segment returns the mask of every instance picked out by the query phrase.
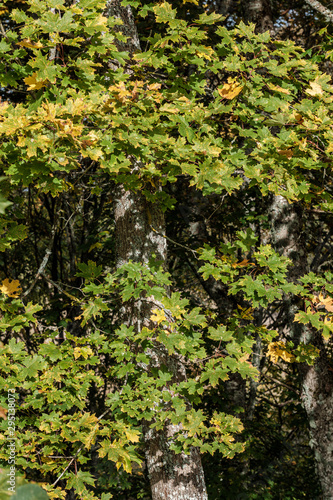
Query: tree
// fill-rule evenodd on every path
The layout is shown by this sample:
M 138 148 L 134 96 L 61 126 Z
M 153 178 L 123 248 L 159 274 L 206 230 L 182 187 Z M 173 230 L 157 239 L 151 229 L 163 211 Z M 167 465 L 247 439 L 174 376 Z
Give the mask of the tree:
M 211 403 L 235 373 L 246 379 L 256 377 L 257 370 L 250 361 L 254 339 L 260 339 L 271 358 L 312 362 L 317 354 L 315 347 L 301 343 L 297 346 L 272 340 L 277 334 L 256 311 L 267 311 L 285 295 L 297 306 L 303 300 L 329 308 L 297 313 L 299 322 L 313 322 L 328 337 L 330 330 L 330 276 L 307 275 L 292 282 L 288 273 L 289 259 L 261 241 L 253 228 L 243 228 L 272 194 L 330 211 L 331 197 L 329 190 L 318 191 L 318 183 L 330 157 L 332 89 L 327 76 L 291 42 L 272 41 L 268 33 L 255 34 L 253 28 L 243 24 L 228 30 L 217 15 L 194 9 L 198 17 L 187 22 L 189 10 L 181 4 L 178 11 L 167 2 L 157 5 L 135 5 L 147 26 L 154 26 L 140 50 L 129 10 L 115 2 L 108 3 L 108 18 L 103 2 L 84 0 L 78 4 L 30 1 L 6 16 L 2 46 L 2 93 L 0 134 L 5 196 L 13 202 L 2 216 L 3 248 L 7 252 L 3 265 L 1 329 L 5 346 L 2 355 L 2 387 L 15 387 L 20 399 L 17 463 L 56 497 L 110 498 L 110 493 L 126 488 L 129 473 L 136 467 L 138 478 L 145 449 L 153 498 L 206 498 L 199 453 L 217 452 L 230 459 L 245 446 L 233 436 L 243 428 L 240 419 L 221 404 Z M 246 199 L 242 222 L 230 218 L 230 235 L 204 245 L 201 230 L 190 225 L 191 243 L 171 239 L 170 246 L 180 248 L 190 256 L 187 264 L 213 300 L 222 292 L 229 297 L 216 315 L 206 297 L 195 306 L 193 296 L 183 297 L 175 284 L 176 273 L 169 274 L 164 220 L 181 200 L 181 185 L 205 205 L 205 199 L 229 199 L 232 207 Z M 21 262 L 16 256 L 25 237 L 30 245 Z M 321 140 L 320 152 L 313 154 L 313 142 Z M 33 462 L 25 450 L 42 458 Z M 22 214 L 29 214 L 28 225 L 22 224 Z M 136 494 L 147 495 L 143 485 Z M 153 462 L 161 456 L 162 466 Z

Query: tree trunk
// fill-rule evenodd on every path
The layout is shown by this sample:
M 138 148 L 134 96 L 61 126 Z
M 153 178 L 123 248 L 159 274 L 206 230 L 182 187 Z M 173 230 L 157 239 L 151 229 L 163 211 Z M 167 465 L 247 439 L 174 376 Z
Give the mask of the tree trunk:
M 292 322 L 298 306 L 292 299 L 284 302 L 285 326 L 285 334 L 291 338 L 296 345 L 300 342 L 314 344 L 320 351 L 320 355 L 314 366 L 309 366 L 305 364 L 299 366 L 302 379 L 301 400 L 307 415 L 310 437 L 310 445 L 314 452 L 318 475 L 322 488 L 324 500 L 333 500 L 333 371 L 329 364 L 325 346 L 321 335 L 306 326 L 296 325 Z M 281 196 L 274 196 L 271 208 L 272 238 L 274 246 L 281 254 L 290 258 L 293 262 L 289 276 L 290 280 L 295 281 L 308 271 L 304 233 L 302 233 L 302 214 L 300 208 L 296 205 L 289 204 L 286 199 Z M 254 0 L 245 4 L 246 20 L 255 23 L 258 32 L 268 31 L 273 32 L 273 21 L 270 0 Z
M 273 27 L 272 12 L 270 0 L 251 0 L 250 2 L 242 0 L 242 3 L 244 20 L 255 24 L 257 32 L 262 33 L 266 31 L 272 31 Z
M 286 333 L 296 345 L 300 342 L 314 344 L 320 351 L 320 355 L 313 367 L 302 363 L 299 367 L 302 378 L 301 400 L 307 415 L 310 437 L 310 445 L 314 452 L 318 474 L 322 488 L 324 500 L 333 500 L 333 371 L 330 365 L 325 346 L 321 334 L 306 326 L 296 325 L 292 322 L 298 305 L 290 301 L 284 303 Z M 294 281 L 307 271 L 307 260 L 305 251 L 304 236 L 302 232 L 302 222 L 301 213 L 295 205 L 290 204 L 281 196 L 275 196 L 271 208 L 272 236 L 275 247 L 280 253 L 292 259 L 293 263 L 290 273 L 290 279 Z
M 145 445 L 145 453 L 153 500 L 207 500 L 207 496 L 202 465 L 200 455 L 196 448 L 191 449 L 189 455 L 183 453 L 175 454 L 169 447 L 174 435 L 181 430 L 181 425 L 172 425 L 167 421 L 163 430 L 150 429 L 149 422 L 143 422 L 143 429 Z M 116 242 L 116 252 L 117 268 L 131 260 L 147 265 L 155 253 L 156 258 L 166 265 L 167 249 L 164 215 L 160 207 L 147 201 L 140 192 L 127 191 L 120 185 L 115 189 L 114 203 Z M 107 3 L 107 15 L 122 18 L 123 24 L 119 29 L 128 37 L 127 42 L 119 44 L 119 48 L 131 52 L 140 48 L 139 40 L 130 7 L 122 7 L 120 0 L 112 0 Z M 125 323 L 133 325 L 138 332 L 144 326 L 151 326 L 152 309 L 159 305 L 152 297 L 149 302 L 137 300 L 129 309 L 125 306 L 121 314 Z M 155 368 L 163 364 L 173 373 L 173 382 L 180 382 L 186 378 L 185 368 L 180 357 L 168 355 L 167 350 L 160 347 L 147 352 L 152 364 Z M 133 158 L 133 174 L 140 169 L 140 162 Z
M 147 466 L 151 485 L 153 500 L 203 500 L 207 498 L 203 471 L 199 451 L 193 447 L 188 456 L 184 453 L 176 454 L 169 448 L 170 442 L 175 434 L 181 430 L 181 425 L 172 425 L 166 421 L 163 431 L 157 431 L 149 427 L 149 423 L 143 422 Z M 149 203 L 140 193 L 126 192 L 122 186 L 117 186 L 115 200 L 116 246 L 117 263 L 118 267 L 124 264 L 130 260 L 147 264 L 154 253 L 157 259 L 166 262 L 167 250 L 166 240 L 163 235 L 165 231 L 163 212 L 156 204 Z M 152 298 L 149 302 L 137 300 L 134 306 L 123 311 L 124 321 L 139 330 L 143 326 L 149 326 L 152 309 L 159 305 Z M 186 376 L 184 367 L 179 357 L 169 356 L 166 350 L 160 349 L 150 350 L 148 354 L 154 366 L 166 365 L 173 374 L 173 382 L 184 380 Z

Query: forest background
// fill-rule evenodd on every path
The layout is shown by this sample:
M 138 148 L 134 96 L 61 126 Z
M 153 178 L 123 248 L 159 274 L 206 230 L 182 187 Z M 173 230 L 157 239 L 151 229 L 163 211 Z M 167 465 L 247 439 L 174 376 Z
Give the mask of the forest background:
M 24 0 L 0 2 L 0 149 L 2 197 L 0 201 L 1 353 L 1 467 L 8 468 L 8 391 L 16 389 L 15 464 L 17 474 L 39 484 L 55 499 L 258 499 L 332 498 L 333 470 L 333 367 L 331 334 L 333 330 L 332 217 L 333 88 L 331 81 L 333 50 L 330 4 L 325 1 L 171 1 L 167 2 L 79 0 Z M 2 480 L 2 499 L 11 496 Z

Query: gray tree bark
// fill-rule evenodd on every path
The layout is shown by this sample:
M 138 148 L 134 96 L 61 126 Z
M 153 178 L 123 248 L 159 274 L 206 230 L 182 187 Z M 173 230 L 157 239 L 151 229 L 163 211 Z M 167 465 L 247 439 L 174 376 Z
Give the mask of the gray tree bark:
M 185 453 L 176 454 L 170 449 L 170 445 L 176 433 L 181 432 L 181 425 L 173 425 L 166 421 L 163 431 L 158 431 L 150 428 L 149 422 L 143 422 L 143 427 L 145 446 L 145 453 L 153 500 L 208 500 L 200 454 L 196 448 L 192 448 L 187 456 Z M 160 207 L 147 201 L 140 192 L 127 191 L 120 185 L 115 189 L 114 202 L 117 268 L 131 260 L 142 263 L 148 266 L 153 254 L 166 265 L 167 249 L 164 215 Z M 130 7 L 121 7 L 121 0 L 112 0 L 107 2 L 106 13 L 110 16 L 114 16 L 122 19 L 123 23 L 118 29 L 128 37 L 126 42 L 118 43 L 120 50 L 126 50 L 132 53 L 140 48 L 139 39 Z M 129 325 L 133 325 L 138 331 L 144 326 L 151 327 L 152 323 L 150 319 L 153 309 L 160 305 L 152 297 L 147 301 L 137 300 L 135 304 L 124 308 L 122 312 L 123 321 Z M 151 366 L 157 367 L 162 365 L 166 366 L 173 375 L 173 382 L 180 382 L 186 378 L 185 368 L 181 358 L 176 356 L 169 356 L 167 350 L 160 346 L 146 352 L 151 360 Z M 140 168 L 140 162 L 132 157 L 133 173 L 137 172 Z
M 175 454 L 169 447 L 174 435 L 181 430 L 181 425 L 173 425 L 167 422 L 162 432 L 151 429 L 148 422 L 143 422 L 144 438 L 146 446 L 146 459 L 152 493 L 152 500 L 207 500 L 207 496 L 202 465 L 200 455 L 197 449 L 192 448 L 189 455 L 183 453 Z M 121 185 L 116 188 L 114 203 L 115 210 L 117 266 L 119 267 L 130 260 L 148 265 L 149 261 L 154 253 L 159 261 L 166 262 L 167 254 L 167 244 L 164 236 L 165 226 L 163 213 L 157 205 L 148 202 L 141 194 L 127 191 Z M 124 309 L 122 314 L 125 322 L 139 330 L 144 326 L 151 327 L 151 320 L 152 310 L 160 305 L 151 297 L 149 301 L 137 301 L 129 307 Z M 170 355 L 161 347 L 147 351 L 152 363 L 155 368 L 162 365 L 167 366 L 173 375 L 173 382 L 179 382 L 185 379 L 186 375 L 184 366 L 181 359 Z
M 207 500 L 207 496 L 202 465 L 200 455 L 197 449 L 191 448 L 189 456 L 184 453 L 175 454 L 169 447 L 174 435 L 181 430 L 181 425 L 173 425 L 167 422 L 162 432 L 151 429 L 148 422 L 143 422 L 144 439 L 146 446 L 145 452 L 152 493 L 152 500 Z M 141 194 L 125 191 L 122 186 L 118 186 L 115 193 L 114 205 L 115 209 L 117 267 L 119 267 L 130 260 L 148 265 L 149 261 L 154 253 L 159 261 L 166 262 L 167 252 L 166 240 L 164 236 L 165 226 L 163 213 L 157 205 L 148 202 Z M 126 324 L 132 325 L 138 330 L 144 326 L 152 327 L 150 319 L 153 309 L 160 305 L 152 297 L 147 301 L 138 301 L 133 305 L 124 308 L 122 315 Z M 156 346 L 156 349 L 151 349 L 147 352 L 152 364 L 155 368 L 162 365 L 166 366 L 173 375 L 173 382 L 180 382 L 186 378 L 185 368 L 180 357 L 169 356 L 165 349 Z
M 330 365 L 325 346 L 321 334 L 306 326 L 298 325 L 292 322 L 298 305 L 291 300 L 284 303 L 285 313 L 285 333 L 296 345 L 300 342 L 314 344 L 320 351 L 320 355 L 313 367 L 305 364 L 298 366 L 302 377 L 301 400 L 307 415 L 310 437 L 310 445 L 314 452 L 318 474 L 322 488 L 324 500 L 333 500 L 333 371 Z M 282 254 L 290 258 L 293 263 L 290 272 L 290 278 L 293 282 L 307 271 L 307 259 L 305 249 L 301 212 L 297 206 L 290 204 L 281 196 L 275 196 L 271 208 L 272 238 L 276 249 Z

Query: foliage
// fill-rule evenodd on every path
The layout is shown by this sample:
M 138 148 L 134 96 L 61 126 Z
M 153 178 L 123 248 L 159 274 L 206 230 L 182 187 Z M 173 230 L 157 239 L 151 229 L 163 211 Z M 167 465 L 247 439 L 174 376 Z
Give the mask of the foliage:
M 11 184 L 5 193 L 10 202 L 0 199 L 1 249 L 11 255 L 22 240 L 31 237 L 32 226 L 21 224 L 23 207 L 28 207 L 33 192 L 36 213 L 48 214 L 53 241 L 70 226 L 71 217 L 60 227 L 71 199 L 79 200 L 75 209 L 82 217 L 72 231 L 84 233 L 84 201 L 110 196 L 110 186 L 117 183 L 144 195 L 148 201 L 159 203 L 167 214 L 176 207 L 171 188 L 182 178 L 205 196 L 240 196 L 255 189 L 260 200 L 274 194 L 328 213 L 332 208 L 331 190 L 322 186 L 333 149 L 332 120 L 333 88 L 327 75 L 293 43 L 271 40 L 268 33 L 255 34 L 253 27 L 242 23 L 230 30 L 223 26 L 216 27 L 213 44 L 207 27 L 219 23 L 220 16 L 203 13 L 190 22 L 177 17 L 177 10 L 168 2 L 141 5 L 135 1 L 139 16 L 152 18 L 158 29 L 146 38 L 144 50 L 131 56 L 118 50 L 116 40 L 122 40 L 117 21 L 104 16 L 104 2 L 85 0 L 70 5 L 62 0 L 30 0 L 6 14 L 7 31 L 1 42 L 0 81 L 4 98 L 0 104 L 1 170 Z M 148 266 L 131 262 L 114 271 L 111 222 L 98 233 L 109 215 L 102 201 L 94 213 L 94 240 L 70 246 L 64 259 L 70 293 L 62 285 L 56 265 L 39 258 L 37 267 L 31 255 L 26 256 L 29 274 L 11 275 L 10 268 L 3 266 L 0 327 L 3 337 L 1 360 L 2 408 L 6 408 L 5 391 L 13 387 L 20 396 L 17 421 L 18 466 L 44 485 L 51 498 L 63 498 L 72 489 L 79 498 L 106 500 L 117 483 L 124 488 L 127 479 L 119 480 L 123 471 L 129 473 L 143 461 L 141 418 L 161 429 L 166 419 L 184 429 L 169 445 L 176 453 L 195 445 L 202 451 L 230 458 L 245 447 L 234 435 L 244 428 L 240 418 L 220 408 L 208 409 L 209 395 L 234 376 L 249 380 L 259 376 L 251 358 L 254 342 L 259 336 L 273 361 L 314 362 L 318 353 L 313 346 L 287 344 L 275 339 L 277 331 L 253 320 L 257 313 L 286 298 L 297 297 L 301 308 L 305 300 L 306 311 L 299 310 L 295 319 L 302 324 L 312 323 L 328 341 L 332 330 L 331 273 L 320 277 L 310 272 L 294 284 L 289 279 L 290 260 L 279 255 L 269 244 L 261 244 L 252 228 L 240 229 L 233 237 L 195 250 L 198 278 L 203 284 L 212 278 L 225 285 L 225 294 L 237 304 L 222 319 L 205 307 L 196 307 L 176 289 L 172 276 L 153 260 Z M 117 311 L 126 304 L 151 297 L 160 304 L 150 319 L 155 327 L 137 330 L 118 324 Z M 149 349 L 157 343 L 168 355 L 183 357 L 189 370 L 187 380 L 176 384 L 166 366 L 160 370 L 149 369 Z M 43 244 L 35 242 L 35 253 L 49 255 L 45 234 Z M 216 87 L 207 81 L 207 75 L 221 80 Z M 133 173 L 133 158 L 140 161 L 141 169 Z M 31 291 L 35 300 L 26 303 L 26 297 Z M 103 470 L 116 468 L 106 479 Z M 1 420 L 1 433 L 5 434 L 6 420 Z M 50 286 L 58 293 L 50 297 Z M 44 284 L 36 287 L 41 276 Z M 92 252 L 101 259 L 92 260 Z M 10 99 L 19 93 L 23 98 Z

